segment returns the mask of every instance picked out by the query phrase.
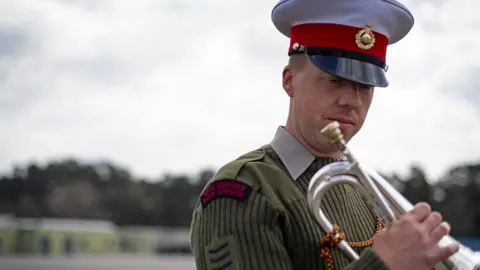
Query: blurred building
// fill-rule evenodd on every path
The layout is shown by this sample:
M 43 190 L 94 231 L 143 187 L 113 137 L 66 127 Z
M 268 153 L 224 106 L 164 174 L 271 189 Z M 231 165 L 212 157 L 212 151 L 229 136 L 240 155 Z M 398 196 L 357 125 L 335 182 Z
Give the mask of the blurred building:
M 16 253 L 16 243 L 17 231 L 17 227 L 11 215 L 0 215 L 0 255 L 10 255 Z
M 46 256 L 71 256 L 77 254 L 104 254 L 121 252 L 130 253 L 182 252 L 187 254 L 190 250 L 188 228 L 178 229 L 170 229 L 158 227 L 136 226 L 117 227 L 112 222 L 103 220 L 88 220 L 53 218 L 43 218 L 39 219 L 29 218 L 16 218 L 11 215 L 0 215 L 0 255 L 31 254 Z
M 83 220 L 65 219 L 47 218 L 43 219 L 25 218 L 16 218 L 12 216 L 4 215 L 0 217 L 0 221 L 6 229 L 0 231 L 0 242 L 5 242 L 2 246 L 7 251 L 2 254 L 39 254 L 47 256 L 70 255 L 77 253 L 110 253 L 118 251 L 118 233 L 114 225 L 110 221 L 94 220 Z
M 151 252 L 155 251 L 157 246 L 160 233 L 160 229 L 156 227 L 144 226 L 123 226 L 118 228 L 119 232 L 119 252 L 140 253 Z

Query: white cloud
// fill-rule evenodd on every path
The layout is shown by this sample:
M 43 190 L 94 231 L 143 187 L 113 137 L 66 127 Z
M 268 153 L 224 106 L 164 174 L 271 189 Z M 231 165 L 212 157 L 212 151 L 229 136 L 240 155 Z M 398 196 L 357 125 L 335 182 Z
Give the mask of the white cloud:
M 236 2 L 212 1 L 130 1 L 43 1 L 39 3 L 19 0 L 0 3 L 0 29 L 17 29 L 18 35 L 25 35 L 24 43 L 16 52 L 0 57 L 0 104 L 9 104 L 0 116 L 2 123 L 0 130 L 0 169 L 7 170 L 14 164 L 32 159 L 42 160 L 72 155 L 87 159 L 107 158 L 131 168 L 134 173 L 153 177 L 165 171 L 195 171 L 206 166 L 218 167 L 238 155 L 269 142 L 277 126 L 284 123 L 289 103 L 280 85 L 281 70 L 286 60 L 288 41 L 276 31 L 270 21 L 270 9 L 275 2 L 242 1 Z M 384 171 L 403 171 L 412 161 L 420 162 L 432 176 L 436 176 L 455 163 L 480 158 L 480 116 L 475 104 L 461 97 L 467 90 L 452 91 L 461 75 L 475 66 L 480 59 L 478 31 L 479 19 L 472 12 L 467 0 L 458 1 L 448 0 L 441 6 L 435 6 L 428 1 L 415 3 L 416 26 L 407 38 L 389 49 L 391 87 L 377 90 L 375 101 L 364 129 L 352 143 L 355 152 L 364 162 Z M 463 87 L 475 87 L 472 82 Z

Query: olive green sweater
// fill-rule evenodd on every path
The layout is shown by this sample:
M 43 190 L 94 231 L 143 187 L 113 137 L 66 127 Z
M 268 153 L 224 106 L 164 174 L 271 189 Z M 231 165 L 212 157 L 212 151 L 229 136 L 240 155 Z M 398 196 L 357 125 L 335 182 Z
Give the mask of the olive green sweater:
M 314 270 L 327 269 L 327 263 L 320 255 L 322 237 L 326 234 L 317 223 L 308 206 L 306 194 L 310 179 L 318 169 L 334 160 L 328 158 L 316 159 L 306 171 L 295 181 L 291 179 L 281 161 L 269 145 L 249 153 L 225 165 L 207 184 L 196 206 L 191 226 L 191 245 L 197 269 L 201 270 L 226 269 L 270 269 L 275 270 L 292 269 L 299 270 L 310 269 Z M 349 186 L 337 186 L 327 193 L 323 202 L 323 209 L 331 222 L 340 226 L 344 232 L 346 240 L 350 242 L 361 242 L 372 238 L 376 231 L 376 217 L 357 192 Z M 352 262 L 338 249 L 333 250 L 333 260 L 335 269 L 363 269 L 382 270 L 387 268 L 375 253 L 369 247 L 359 248 L 353 248 L 361 255 L 360 260 Z

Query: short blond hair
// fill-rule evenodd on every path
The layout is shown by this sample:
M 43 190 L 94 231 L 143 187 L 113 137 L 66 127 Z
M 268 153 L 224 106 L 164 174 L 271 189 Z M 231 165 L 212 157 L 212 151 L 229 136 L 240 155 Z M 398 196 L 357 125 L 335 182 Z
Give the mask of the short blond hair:
M 291 69 L 297 70 L 301 70 L 304 66 L 306 62 L 306 58 L 307 59 L 304 54 L 294 54 L 290 56 L 288 60 L 288 65 L 293 68 Z

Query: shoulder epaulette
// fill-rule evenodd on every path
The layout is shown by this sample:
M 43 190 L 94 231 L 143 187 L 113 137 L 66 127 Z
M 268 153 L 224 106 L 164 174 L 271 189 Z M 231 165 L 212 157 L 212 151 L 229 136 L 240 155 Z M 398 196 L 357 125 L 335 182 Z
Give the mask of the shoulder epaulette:
M 201 193 L 200 198 L 200 203 L 203 208 L 205 207 L 213 201 L 219 198 L 226 198 L 226 197 L 240 201 L 245 201 L 250 195 L 253 190 L 259 190 L 260 184 L 253 179 L 239 179 L 239 173 L 245 165 L 251 162 L 262 160 L 265 155 L 265 151 L 261 148 L 247 153 L 228 163 L 221 167 L 218 171 L 207 183 Z
M 264 158 L 266 152 L 262 149 L 258 149 L 247 153 L 232 161 L 220 168 L 216 175 L 212 179 L 213 181 L 223 179 L 237 179 L 237 177 L 242 168 L 249 162 L 258 161 Z

